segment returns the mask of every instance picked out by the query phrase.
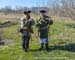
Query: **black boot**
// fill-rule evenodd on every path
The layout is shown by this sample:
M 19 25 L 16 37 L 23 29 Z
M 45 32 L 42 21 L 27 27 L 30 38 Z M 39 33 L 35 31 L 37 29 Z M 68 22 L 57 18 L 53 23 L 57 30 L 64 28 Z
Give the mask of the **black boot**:
M 27 48 L 26 47 L 25 52 L 28 52 Z
M 25 47 L 23 47 L 23 49 L 26 53 L 27 52 L 27 48 Z
M 49 51 L 49 47 L 47 42 L 45 45 L 47 51 Z
M 44 43 L 41 43 L 41 47 L 38 49 L 41 50 L 44 48 Z

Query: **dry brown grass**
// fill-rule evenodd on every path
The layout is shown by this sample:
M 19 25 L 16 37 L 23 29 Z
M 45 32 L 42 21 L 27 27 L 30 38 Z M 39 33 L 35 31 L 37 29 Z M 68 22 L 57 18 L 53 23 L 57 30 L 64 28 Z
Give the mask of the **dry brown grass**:
M 0 13 L 0 21 L 4 21 L 9 20 L 10 21 L 14 21 L 21 18 L 23 15 L 24 14 L 9 14 L 5 15 L 4 13 Z
M 0 21 L 7 21 L 7 20 L 11 21 L 15 21 L 20 19 L 23 15 L 24 14 L 15 14 L 13 13 L 5 15 L 4 13 L 0 13 Z M 60 22 L 60 21 L 71 22 L 75 22 L 75 21 L 70 18 L 66 17 L 64 17 L 52 16 L 52 19 Z M 32 14 L 31 13 L 32 19 L 33 17 L 36 21 L 39 17 L 39 16 Z
M 58 21 L 70 22 L 75 22 L 75 21 L 68 17 L 64 17 L 52 16 L 52 19 Z

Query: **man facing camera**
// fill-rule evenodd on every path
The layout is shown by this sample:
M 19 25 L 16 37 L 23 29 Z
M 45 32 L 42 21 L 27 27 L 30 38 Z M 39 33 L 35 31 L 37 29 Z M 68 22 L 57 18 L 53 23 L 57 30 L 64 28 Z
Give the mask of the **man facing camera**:
M 40 18 L 37 22 L 36 26 L 38 27 L 38 33 L 40 37 L 40 42 L 41 46 L 39 50 L 42 50 L 44 47 L 45 44 L 45 48 L 48 52 L 49 48 L 48 43 L 49 38 L 48 40 L 49 35 L 48 37 L 49 30 L 49 26 L 53 24 L 53 22 L 49 16 L 47 16 L 47 11 L 43 10 L 41 10 L 40 13 L 41 14 Z

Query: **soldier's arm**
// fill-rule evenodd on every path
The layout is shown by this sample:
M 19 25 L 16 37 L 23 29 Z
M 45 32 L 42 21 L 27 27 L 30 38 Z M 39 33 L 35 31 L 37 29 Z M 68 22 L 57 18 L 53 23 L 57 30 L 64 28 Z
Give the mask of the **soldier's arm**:
M 37 20 L 36 23 L 36 27 L 40 26 L 39 25 L 39 20 Z M 39 35 L 39 29 L 37 29 L 37 35 L 39 38 L 40 33 Z
M 33 18 L 32 20 L 32 25 L 34 25 L 35 24 L 35 20 Z
M 39 25 L 39 20 L 37 20 L 36 23 L 36 27 L 40 26 Z
M 38 38 L 40 36 L 40 32 L 38 30 Z
M 23 29 L 22 31 L 23 27 L 23 18 L 22 18 L 19 20 L 20 26 L 18 30 L 18 32 L 21 32 L 22 34 Z
M 49 21 L 49 25 L 52 25 L 53 23 L 53 21 L 50 16 L 48 20 Z
M 21 18 L 20 21 L 20 28 L 23 28 L 23 24 L 24 26 L 23 22 L 23 18 Z
M 30 23 L 31 29 L 28 30 L 32 33 L 34 33 L 33 30 L 33 26 L 35 23 L 34 19 L 31 19 Z

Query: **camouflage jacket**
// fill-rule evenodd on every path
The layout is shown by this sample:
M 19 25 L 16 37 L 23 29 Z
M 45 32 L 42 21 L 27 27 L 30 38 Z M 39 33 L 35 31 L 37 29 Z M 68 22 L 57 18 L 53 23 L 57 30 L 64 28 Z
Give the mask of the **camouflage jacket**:
M 22 32 L 21 30 L 21 32 L 25 35 L 30 35 L 31 33 L 32 32 L 33 32 L 32 26 L 34 25 L 34 21 L 35 20 L 31 19 L 28 20 L 23 17 L 23 19 L 22 17 L 20 21 L 21 27 Z
M 48 26 L 53 24 L 53 22 L 50 17 L 46 16 L 44 18 L 40 18 L 37 22 L 36 26 L 38 27 L 38 32 L 40 33 L 40 37 L 43 38 L 48 37 L 49 28 L 50 27 Z

